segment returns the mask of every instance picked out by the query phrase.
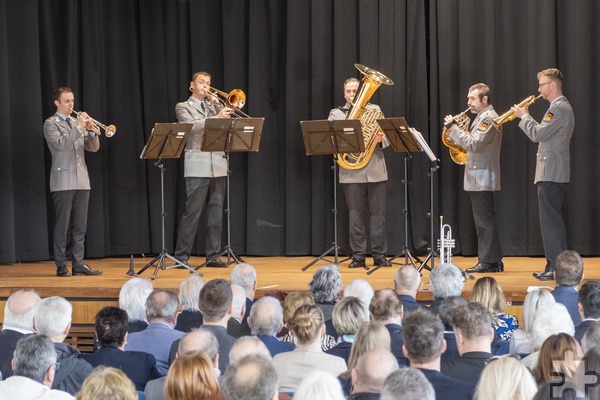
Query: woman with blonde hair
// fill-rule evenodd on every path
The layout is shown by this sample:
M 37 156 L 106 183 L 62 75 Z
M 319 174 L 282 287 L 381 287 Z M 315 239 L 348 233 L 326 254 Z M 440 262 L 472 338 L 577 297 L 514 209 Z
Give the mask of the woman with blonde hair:
M 138 395 L 135 386 L 131 380 L 119 369 L 111 367 L 106 367 L 100 366 L 93 371 L 86 379 L 83 384 L 80 391 L 76 394 L 76 400 L 138 400 Z
M 583 356 L 583 353 L 579 344 L 573 336 L 563 333 L 549 336 L 543 344 L 540 350 L 537 365 L 531 370 L 539 386 L 542 386 L 552 380 L 562 376 L 561 380 L 568 379 L 572 379 Z
M 474 400 L 531 400 L 537 392 L 538 388 L 532 375 L 528 369 L 516 358 L 509 355 L 492 358 L 484 369 L 477 385 Z
M 510 341 L 514 330 L 519 327 L 518 319 L 514 315 L 505 313 L 504 308 L 506 304 L 506 300 L 501 288 L 497 281 L 492 277 L 482 277 L 477 280 L 471 292 L 470 301 L 480 303 L 487 307 L 492 313 L 494 317 L 493 325 L 498 335 L 502 341 Z
M 522 356 L 530 354 L 534 351 L 534 342 L 531 334 L 533 321 L 538 309 L 543 306 L 550 303 L 555 303 L 555 300 L 553 296 L 549 291 L 542 289 L 535 289 L 528 293 L 524 301 L 523 308 L 522 327 L 514 331 L 510 341 L 509 349 L 509 353 L 514 354 L 518 354 Z
M 317 305 L 302 305 L 295 312 L 289 327 L 296 339 L 297 348 L 293 351 L 280 353 L 274 357 L 273 363 L 279 375 L 280 381 L 279 391 L 288 393 L 295 392 L 302 378 L 308 373 L 315 370 L 326 372 L 336 377 L 346 369 L 346 363 L 342 358 L 324 353 L 321 348 L 321 337 L 325 331 L 324 317 L 322 312 Z
M 213 364 L 209 357 L 203 351 L 192 351 L 184 354 L 175 359 L 168 372 L 164 388 L 166 396 L 168 400 L 209 400 L 223 398 Z

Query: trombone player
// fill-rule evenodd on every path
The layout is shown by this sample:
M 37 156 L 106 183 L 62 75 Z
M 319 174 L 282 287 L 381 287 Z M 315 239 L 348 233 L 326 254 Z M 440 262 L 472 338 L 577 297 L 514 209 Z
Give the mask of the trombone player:
M 481 82 L 469 87 L 467 102 L 470 112 L 477 114 L 468 132 L 462 130 L 451 115 L 447 115 L 443 121 L 448 130 L 448 136 L 455 141 L 458 145 L 467 150 L 467 157 L 464 176 L 464 190 L 469 192 L 478 240 L 478 263 L 473 267 L 466 270 L 470 273 L 500 272 L 504 270 L 495 214 L 493 192 L 501 190 L 500 156 L 502 132 L 494 126 L 493 121 L 498 116 L 490 101 L 490 88 Z

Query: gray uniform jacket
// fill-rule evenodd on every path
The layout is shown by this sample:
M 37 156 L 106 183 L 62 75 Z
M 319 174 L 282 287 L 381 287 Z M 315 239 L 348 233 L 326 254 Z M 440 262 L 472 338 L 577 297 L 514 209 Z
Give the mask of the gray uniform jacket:
M 500 156 L 502 137 L 502 132 L 497 130 L 491 121 L 498 116 L 491 104 L 477 114 L 471 125 L 470 133 L 461 130 L 455 123 L 450 130 L 449 137 L 453 140 L 467 151 L 467 161 L 465 166 L 464 181 L 464 191 L 497 191 L 501 189 Z
M 536 170 L 534 183 L 541 181 L 548 181 L 560 183 L 568 183 L 570 179 L 570 160 L 569 147 L 575 124 L 573 111 L 571 106 L 566 97 L 560 96 L 552 102 L 541 123 L 536 122 L 530 115 L 524 115 L 519 124 L 519 126 L 532 141 L 539 143 L 536 161 Z
M 83 128 L 78 128 L 75 121 L 69 117 L 72 127 L 61 117 L 57 114 L 44 121 L 43 130 L 44 136 L 52 156 L 52 163 L 50 175 L 50 192 L 70 190 L 91 190 L 90 182 L 84 155 L 84 151 L 97 152 L 100 146 L 99 139 L 94 133 L 89 133 Z
M 343 184 L 352 183 L 369 183 L 387 181 L 388 177 L 384 155 L 382 149 L 389 145 L 388 137 L 384 137 L 383 141 L 376 146 L 371 158 L 365 167 L 357 170 L 348 170 L 343 168 L 339 168 L 339 182 Z M 345 109 L 336 108 L 331 110 L 328 119 L 329 121 L 336 120 L 341 120 L 346 118 L 347 112 L 350 108 L 350 104 L 346 104 Z M 380 110 L 380 106 L 368 103 L 366 107 L 369 110 Z
M 204 131 L 205 119 L 216 116 L 221 108 L 207 102 L 203 111 L 200 102 L 191 96 L 187 101 L 183 102 L 177 104 L 175 109 L 177 118 L 180 123 L 193 123 L 193 127 L 188 137 L 185 150 L 184 177 L 221 177 L 227 175 L 227 161 L 224 157 L 224 152 L 201 152 L 201 146 L 202 138 Z

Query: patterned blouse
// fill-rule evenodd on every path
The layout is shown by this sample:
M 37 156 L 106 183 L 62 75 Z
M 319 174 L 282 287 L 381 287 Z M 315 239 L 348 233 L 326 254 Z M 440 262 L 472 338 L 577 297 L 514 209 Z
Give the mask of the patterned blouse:
M 519 325 L 517 317 L 511 314 L 500 313 L 496 315 L 493 324 L 494 327 L 502 341 L 510 341 L 511 338 L 514 331 L 519 328 Z

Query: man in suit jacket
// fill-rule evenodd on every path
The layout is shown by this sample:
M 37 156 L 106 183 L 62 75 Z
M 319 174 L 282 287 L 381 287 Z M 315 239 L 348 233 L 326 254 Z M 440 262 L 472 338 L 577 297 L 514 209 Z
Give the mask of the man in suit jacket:
M 352 252 L 352 261 L 348 268 L 366 268 L 365 262 L 367 247 L 367 240 L 365 226 L 366 211 L 369 213 L 371 247 L 374 265 L 388 267 L 392 265 L 386 257 L 387 243 L 385 228 L 386 184 L 388 178 L 384 155 L 382 148 L 387 147 L 389 143 L 383 132 L 379 129 L 375 135 L 376 145 L 371 158 L 365 167 L 355 170 L 339 169 L 339 181 L 342 185 L 344 191 L 349 213 L 349 227 L 350 245 Z M 330 110 L 328 120 L 340 120 L 346 118 L 359 86 L 359 81 L 353 77 L 344 81 L 344 97 L 346 101 L 345 106 Z M 380 111 L 379 105 L 368 104 L 365 109 Z
M 569 147 L 575 123 L 572 107 L 562 92 L 563 86 L 563 74 L 558 69 L 552 68 L 539 72 L 537 76 L 539 83 L 538 91 L 544 99 L 550 102 L 550 106 L 540 124 L 529 115 L 527 108 L 515 106 L 511 108 L 520 119 L 519 126 L 532 141 L 539 142 L 537 156 L 535 178 L 534 182 L 537 186 L 540 226 L 547 263 L 544 272 L 533 273 L 539 280 L 552 280 L 557 256 L 563 251 L 567 249 L 567 238 L 566 229 L 562 212 L 562 206 L 570 176 L 570 158 Z
M 294 350 L 295 346 L 290 343 L 280 341 L 276 336 L 283 326 L 283 309 L 279 301 L 273 297 L 269 296 L 265 296 L 256 302 L 253 306 L 250 315 L 248 319 L 252 334 L 257 336 L 267 347 L 272 357 L 280 353 Z
M 581 343 L 587 329 L 591 326 L 597 324 L 600 319 L 600 283 L 594 281 L 590 281 L 583 284 L 579 293 L 579 311 L 582 321 L 579 325 L 575 327 L 575 338 Z
M 577 327 L 581 322 L 581 317 L 579 313 L 578 301 L 579 293 L 577 288 L 583 279 L 583 261 L 577 252 L 570 250 L 566 250 L 559 255 L 556 260 L 554 274 L 557 284 L 555 288 L 551 293 L 557 302 L 565 305 L 573 321 L 574 326 Z
M 214 96 L 209 93 L 211 81 L 211 75 L 206 72 L 198 72 L 193 75 L 189 88 L 192 93 L 188 100 L 176 105 L 176 113 L 178 121 L 182 123 L 192 123 L 193 127 L 188 137 L 185 150 L 184 169 L 187 199 L 184 213 L 180 222 L 175 253 L 175 257 L 187 265 L 193 247 L 200 217 L 208 196 L 205 255 L 208 267 L 227 267 L 218 257 L 221 249 L 222 216 L 225 192 L 227 169 L 227 161 L 223 152 L 201 152 L 201 146 L 206 118 L 229 118 L 233 112 L 233 108 L 223 107 L 213 102 Z
M 420 274 L 414 267 L 406 265 L 399 268 L 396 272 L 394 278 L 394 289 L 402 301 L 403 307 L 403 312 L 404 312 L 423 307 L 416 300 L 416 295 L 422 284 Z
M 391 351 L 397 359 L 398 365 L 403 366 L 408 366 L 408 360 L 403 353 L 402 349 L 403 345 L 403 339 L 402 335 L 403 331 L 402 327 L 403 309 L 402 302 L 396 293 L 391 289 L 383 289 L 375 293 L 370 305 L 369 309 L 372 319 L 382 322 L 389 332 L 391 341 Z
M 66 87 L 60 87 L 54 91 L 53 98 L 57 110 L 54 116 L 47 119 L 43 126 L 44 136 L 52 156 L 52 163 L 50 175 L 50 186 L 55 208 L 55 224 L 53 234 L 55 264 L 57 268 L 57 276 L 66 277 L 71 275 L 67 268 L 67 260 L 66 249 L 69 242 L 72 256 L 72 275 L 101 275 L 101 271 L 92 269 L 84 263 L 85 237 L 87 226 L 88 203 L 91 191 L 84 151 L 97 152 L 100 146 L 98 136 L 92 129 L 92 121 L 87 113 L 81 112 L 75 121 L 70 117 L 74 106 L 74 96 L 72 90 Z M 66 236 L 70 232 L 71 238 Z
M 464 175 L 464 191 L 469 191 L 478 241 L 478 263 L 466 272 L 503 272 L 502 255 L 497 230 L 497 226 L 494 208 L 493 192 L 501 190 L 500 155 L 502 136 L 502 131 L 494 126 L 493 119 L 498 117 L 490 101 L 490 88 L 481 82 L 469 87 L 468 96 L 468 103 L 469 111 L 477 114 L 471 125 L 470 132 L 463 131 L 451 115 L 446 116 L 444 121 L 448 131 L 448 136 L 460 146 L 467 150 L 467 159 Z
M 148 327 L 142 331 L 129 334 L 125 347 L 125 351 L 140 351 L 152 354 L 155 358 L 158 372 L 161 376 L 167 374 L 169 366 L 169 353 L 172 343 L 176 340 L 184 336 L 184 333 L 173 329 L 176 323 L 178 305 L 177 296 L 169 290 L 157 289 L 152 292 L 146 301 L 146 312 L 149 323 Z
M 255 297 L 257 277 L 256 269 L 252 265 L 245 263 L 240 263 L 230 270 L 230 283 L 241 286 L 245 291 L 245 312 L 241 323 L 247 324 L 247 320 L 251 310 Z
M 227 333 L 237 339 L 237 338 L 244 336 L 249 336 L 251 332 L 250 326 L 242 321 L 245 314 L 246 301 L 245 290 L 240 285 L 232 284 L 230 286 L 232 290 L 232 313 L 227 323 Z

